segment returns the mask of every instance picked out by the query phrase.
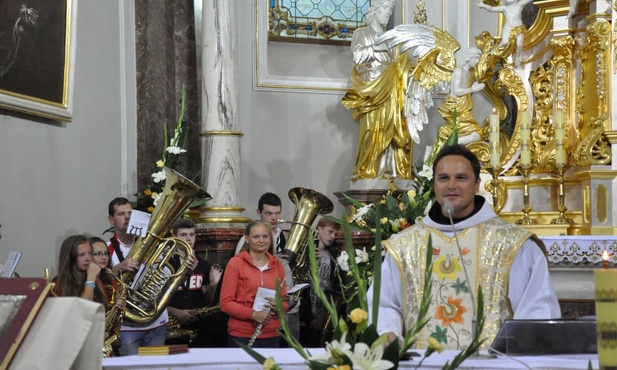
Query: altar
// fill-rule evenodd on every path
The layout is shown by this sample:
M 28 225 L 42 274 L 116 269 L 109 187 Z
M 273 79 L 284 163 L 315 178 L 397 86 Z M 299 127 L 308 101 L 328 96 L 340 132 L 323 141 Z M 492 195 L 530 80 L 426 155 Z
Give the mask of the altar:
M 178 369 L 255 370 L 262 370 L 263 366 L 259 364 L 241 349 L 227 348 L 205 348 L 201 349 L 191 349 L 189 353 L 164 356 L 132 356 L 103 359 L 103 370 Z M 459 369 L 519 369 L 523 368 L 544 369 L 576 370 L 587 369 L 589 364 L 594 368 L 598 367 L 597 355 L 563 355 L 561 356 L 523 356 L 510 358 L 503 356 L 487 359 L 467 358 Z M 296 369 L 307 370 L 302 358 L 292 349 L 284 349 L 259 349 L 258 352 L 267 358 L 272 356 L 283 370 Z M 446 362 L 453 359 L 458 351 L 445 351 L 441 353 L 435 353 L 426 359 L 418 369 L 441 369 Z M 399 369 L 415 369 L 419 362 L 419 356 L 412 360 L 399 363 Z M 311 354 L 316 355 L 323 353 L 324 349 L 310 349 Z

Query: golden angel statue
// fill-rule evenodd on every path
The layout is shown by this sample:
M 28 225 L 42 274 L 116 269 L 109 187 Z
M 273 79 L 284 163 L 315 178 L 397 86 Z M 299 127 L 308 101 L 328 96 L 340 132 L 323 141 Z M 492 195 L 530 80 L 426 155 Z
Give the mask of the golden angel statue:
M 460 44 L 447 32 L 434 27 L 420 24 L 406 24 L 397 26 L 386 32 L 377 40 L 378 44 L 387 43 L 390 48 L 398 48 L 401 53 L 407 52 L 417 62 L 410 74 L 405 101 L 404 110 L 408 128 L 413 137 L 428 121 L 427 109 L 433 106 L 433 94 L 436 89 L 450 92 L 438 110 L 445 121 L 435 141 L 435 149 L 439 147 L 450 135 L 456 121 L 460 143 L 465 144 L 473 151 L 483 152 L 488 149 L 488 145 L 481 141 L 481 129 L 473 114 L 473 102 L 470 95 L 483 89 L 485 85 L 477 81 L 473 70 L 481 56 L 481 51 L 474 47 L 467 49 L 457 64 L 454 54 L 460 49 Z

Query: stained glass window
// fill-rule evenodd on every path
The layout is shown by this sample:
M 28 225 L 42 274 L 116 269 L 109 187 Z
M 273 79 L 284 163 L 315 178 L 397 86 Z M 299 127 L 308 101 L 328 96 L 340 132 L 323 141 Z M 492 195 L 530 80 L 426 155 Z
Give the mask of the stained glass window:
M 362 18 L 368 12 L 370 5 L 370 0 L 269 0 L 269 41 L 339 44 L 349 44 L 354 30 L 365 25 Z

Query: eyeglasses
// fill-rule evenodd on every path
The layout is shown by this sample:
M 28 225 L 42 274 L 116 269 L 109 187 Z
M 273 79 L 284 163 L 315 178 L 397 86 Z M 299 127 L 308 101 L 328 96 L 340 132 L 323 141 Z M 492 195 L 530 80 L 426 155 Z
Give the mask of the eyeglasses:
M 92 256 L 99 257 L 103 256 L 107 256 L 107 257 L 111 254 L 108 252 L 95 252 L 97 253 L 93 253 Z

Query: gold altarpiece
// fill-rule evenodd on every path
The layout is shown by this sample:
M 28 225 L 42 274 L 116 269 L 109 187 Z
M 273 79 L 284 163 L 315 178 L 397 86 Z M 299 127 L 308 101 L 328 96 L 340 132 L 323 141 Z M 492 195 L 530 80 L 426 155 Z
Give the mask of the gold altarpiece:
M 617 172 L 612 160 L 612 146 L 617 143 L 617 131 L 612 130 L 612 83 L 617 71 L 613 35 L 617 33 L 612 24 L 616 14 L 617 2 L 580 0 L 573 17 L 567 18 L 571 2 L 564 0 L 534 1 L 539 10 L 532 26 L 524 30 L 524 42 L 519 65 L 514 64 L 514 47 L 501 51 L 495 48 L 493 38 L 487 31 L 476 38 L 476 44 L 484 52 L 475 72 L 488 85 L 484 92 L 498 112 L 500 119 L 500 169 L 485 181 L 485 191 L 496 195 L 496 207 L 501 217 L 523 224 L 539 235 L 614 235 L 617 228 L 617 220 L 613 213 L 614 190 L 617 186 Z M 521 143 L 521 111 L 531 111 L 531 139 L 529 144 L 531 163 L 524 176 L 520 165 Z M 555 114 L 557 110 L 565 112 L 565 144 L 566 160 L 564 166 L 556 166 Z M 483 127 L 483 139 L 488 140 L 488 118 Z

